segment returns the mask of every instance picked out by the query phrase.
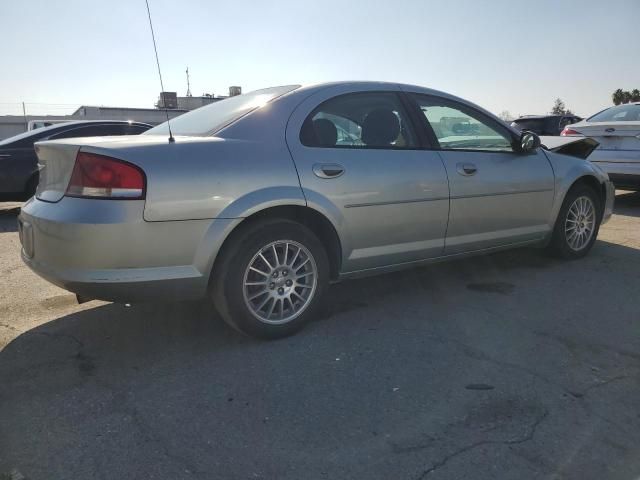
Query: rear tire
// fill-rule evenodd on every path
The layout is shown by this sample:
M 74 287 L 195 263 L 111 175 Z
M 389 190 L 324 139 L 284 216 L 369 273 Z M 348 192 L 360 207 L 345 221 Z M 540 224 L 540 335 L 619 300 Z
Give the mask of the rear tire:
M 247 335 L 264 339 L 274 339 L 288 336 L 299 331 L 316 315 L 327 287 L 329 278 L 329 263 L 325 249 L 313 232 L 305 226 L 286 219 L 271 219 L 260 221 L 241 230 L 228 240 L 227 245 L 221 252 L 222 257 L 216 262 L 212 286 L 212 293 L 215 306 L 225 321 L 235 329 Z
M 567 194 L 558 215 L 548 250 L 554 256 L 566 259 L 575 259 L 584 257 L 588 254 L 596 240 L 602 216 L 602 209 L 599 196 L 590 186 L 582 184 L 572 187 Z

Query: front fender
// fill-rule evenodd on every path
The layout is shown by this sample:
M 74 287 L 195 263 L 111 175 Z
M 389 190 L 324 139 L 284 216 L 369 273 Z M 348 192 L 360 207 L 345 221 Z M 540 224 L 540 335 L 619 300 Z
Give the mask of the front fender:
M 549 220 L 549 226 L 553 229 L 556 220 L 567 193 L 574 184 L 580 179 L 586 177 L 592 177 L 601 185 L 605 184 L 608 180 L 608 176 L 604 172 L 587 160 L 548 151 L 544 151 L 545 155 L 547 156 L 554 171 L 555 179 L 555 186 L 554 201 Z

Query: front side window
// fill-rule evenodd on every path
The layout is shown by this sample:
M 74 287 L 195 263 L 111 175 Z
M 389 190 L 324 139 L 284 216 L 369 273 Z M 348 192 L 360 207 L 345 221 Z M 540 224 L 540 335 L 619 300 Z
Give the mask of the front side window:
M 419 107 L 435 134 L 442 150 L 471 150 L 494 151 L 513 151 L 511 136 L 494 125 L 490 120 L 468 108 L 442 99 L 422 96 L 415 96 Z
M 417 140 L 408 118 L 397 95 L 391 92 L 372 92 L 341 95 L 324 102 L 309 115 L 303 124 L 300 134 L 300 140 L 303 145 L 311 147 L 338 148 L 381 148 L 392 149 L 417 148 Z

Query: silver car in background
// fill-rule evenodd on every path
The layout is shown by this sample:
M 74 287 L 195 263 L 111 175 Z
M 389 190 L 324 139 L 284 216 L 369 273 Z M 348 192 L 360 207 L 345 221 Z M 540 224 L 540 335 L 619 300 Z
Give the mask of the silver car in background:
M 605 173 L 584 159 L 597 144 L 592 139 L 556 139 L 543 149 L 536 134 L 517 132 L 483 109 L 457 97 L 421 87 L 377 82 L 341 82 L 320 85 L 275 87 L 233 97 L 183 115 L 140 136 L 49 141 L 36 145 L 43 169 L 37 195 L 24 206 L 18 220 L 23 259 L 37 274 L 83 297 L 123 302 L 210 297 L 225 321 L 244 333 L 264 338 L 280 337 L 297 331 L 319 310 L 328 282 L 525 245 L 544 246 L 563 258 L 584 257 L 595 241 L 600 224 L 611 216 L 614 190 Z
M 600 112 L 587 119 L 565 127 L 561 134 L 563 136 L 587 136 L 596 140 L 600 144 L 589 158 L 590 161 L 595 163 L 607 173 L 612 181 L 618 188 L 632 190 L 640 190 L 640 101 L 611 107 Z

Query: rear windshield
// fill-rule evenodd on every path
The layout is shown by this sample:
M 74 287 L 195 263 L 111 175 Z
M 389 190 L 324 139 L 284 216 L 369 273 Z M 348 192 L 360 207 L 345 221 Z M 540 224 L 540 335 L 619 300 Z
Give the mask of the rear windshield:
M 173 135 L 198 136 L 205 136 L 213 133 L 241 117 L 274 99 L 298 88 L 298 85 L 290 85 L 269 88 L 258 90 L 241 95 L 230 97 L 181 115 L 171 120 L 170 125 Z M 168 128 L 166 122 L 146 131 L 143 135 L 151 135 L 168 134 Z
M 628 121 L 640 121 L 640 104 L 623 104 L 625 105 L 616 106 L 602 111 L 587 119 L 590 122 L 605 122 Z

